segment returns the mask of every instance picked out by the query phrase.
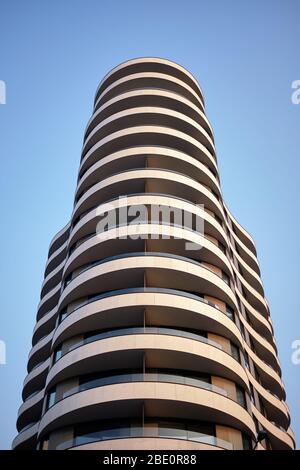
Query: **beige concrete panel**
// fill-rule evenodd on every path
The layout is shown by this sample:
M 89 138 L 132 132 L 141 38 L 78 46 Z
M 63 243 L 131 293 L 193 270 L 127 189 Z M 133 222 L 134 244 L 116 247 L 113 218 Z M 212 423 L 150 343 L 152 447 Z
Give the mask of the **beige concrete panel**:
M 145 237 L 150 237 L 147 241 L 147 251 L 157 251 L 157 248 L 151 249 L 153 245 L 159 248 L 158 252 L 165 253 L 177 259 L 176 255 L 182 256 L 187 259 L 196 260 L 205 268 L 215 273 L 218 277 L 222 278 L 221 268 L 228 275 L 232 275 L 232 268 L 228 259 L 221 249 L 206 236 L 190 230 L 174 226 L 163 225 L 151 223 L 135 224 L 131 223 L 130 225 L 119 226 L 93 236 L 82 242 L 71 254 L 65 264 L 63 274 L 63 278 L 72 273 L 73 280 L 76 276 L 74 272 L 78 268 L 77 275 L 88 267 L 88 263 L 96 258 L 93 252 L 97 247 L 97 258 L 104 259 L 111 256 L 119 255 L 119 246 L 123 246 L 125 253 L 131 251 L 126 248 L 133 239 L 137 239 L 135 247 L 138 247 L 138 240 L 142 243 L 143 248 Z M 209 269 L 205 265 L 205 258 L 210 260 Z M 194 244 L 195 248 L 192 250 L 187 250 L 188 245 Z M 211 263 L 215 263 L 213 269 Z M 104 253 L 101 258 L 101 251 Z
M 46 387 L 48 390 L 56 382 L 80 373 L 81 369 L 85 368 L 85 364 L 92 360 L 93 364 L 97 360 L 98 368 L 100 371 L 110 360 L 110 368 L 113 368 L 112 358 L 115 357 L 115 362 L 120 365 L 121 361 L 126 359 L 125 355 L 122 356 L 122 351 L 127 354 L 136 351 L 146 351 L 156 358 L 156 363 L 160 357 L 161 367 L 173 367 L 171 362 L 176 357 L 178 367 L 189 369 L 199 370 L 204 369 L 205 364 L 209 366 L 210 370 L 215 371 L 214 375 L 220 372 L 220 363 L 222 368 L 222 376 L 226 375 L 247 389 L 249 388 L 249 384 L 247 375 L 242 365 L 226 352 L 210 344 L 205 343 L 192 339 L 164 334 L 152 334 L 137 334 L 107 338 L 96 341 L 79 347 L 71 351 L 54 364 L 48 373 Z M 101 362 L 97 359 L 101 357 Z
M 252 411 L 257 420 L 258 420 L 266 431 L 271 442 L 272 448 L 274 450 L 292 450 L 295 448 L 293 440 L 289 434 L 272 423 L 261 414 L 252 403 Z
M 283 425 L 288 425 L 289 421 L 289 415 L 288 411 L 287 406 L 284 401 L 283 401 L 278 398 L 264 387 L 253 377 L 251 373 L 247 370 L 248 379 L 256 390 L 261 396 L 267 408 L 271 407 L 273 409 L 273 413 L 276 414 L 279 421 L 282 421 Z M 268 404 L 267 406 L 266 401 Z
M 120 89 L 123 91 L 128 89 L 128 84 L 132 83 L 137 84 L 136 88 L 139 88 L 142 80 L 149 82 L 149 78 L 154 83 L 160 83 L 165 85 L 160 88 L 171 90 L 175 89 L 180 90 L 180 94 L 188 98 L 198 105 L 201 110 L 204 110 L 203 103 L 198 94 L 188 85 L 183 81 L 172 76 L 170 74 L 154 72 L 140 72 L 136 73 L 133 73 L 116 80 L 104 89 L 97 99 L 94 106 L 94 110 L 96 110 L 101 102 L 109 95 L 115 95 L 120 93 Z
M 240 320 L 243 324 L 245 328 L 249 333 L 251 337 L 257 341 L 263 349 L 264 354 L 262 354 L 262 357 L 267 358 L 273 361 L 271 362 L 275 365 L 273 366 L 279 370 L 280 370 L 280 366 L 275 349 L 271 343 L 264 338 L 252 328 L 252 327 L 246 320 L 243 316 L 240 316 Z
M 46 334 L 49 329 L 49 324 L 53 324 L 54 327 L 55 318 L 57 313 L 57 307 L 54 307 L 54 308 L 44 315 L 37 321 L 33 331 L 33 341 L 37 341 L 36 340 L 37 337 L 41 337 L 45 334 Z M 53 327 L 51 330 L 52 331 Z
M 237 401 L 236 384 L 233 382 L 229 380 L 222 377 L 220 377 L 212 376 L 211 381 L 212 384 L 223 389 L 227 391 L 227 396 L 231 399 L 235 401 Z
M 204 416 L 204 410 L 211 419 L 221 419 L 222 415 L 226 421 L 239 426 L 253 436 L 255 436 L 255 426 L 253 421 L 248 412 L 235 402 L 222 395 L 203 389 L 184 385 L 165 383 L 140 382 L 109 385 L 84 391 L 68 397 L 59 402 L 48 410 L 41 419 L 39 430 L 40 436 L 54 428 L 59 423 L 68 425 L 70 421 L 68 417 L 72 415 L 76 410 L 81 409 L 87 414 L 89 408 L 96 409 L 95 407 L 107 407 L 111 403 L 118 401 L 121 405 L 129 400 L 159 401 L 170 405 L 174 404 L 174 412 L 176 416 L 176 409 L 186 407 L 186 416 L 191 418 L 192 416 L 196 419 Z
M 56 233 L 50 242 L 49 247 L 49 257 L 52 253 L 54 251 L 63 243 L 64 243 L 65 238 L 67 238 L 69 229 L 70 229 L 70 222 L 68 222 L 60 231 Z M 62 239 L 62 240 L 59 239 L 63 238 Z
M 165 159 L 173 163 L 173 169 L 177 169 L 184 173 L 183 169 L 192 173 L 194 178 L 211 185 L 215 191 L 221 194 L 220 184 L 218 180 L 210 170 L 205 165 L 195 158 L 184 152 L 159 146 L 141 146 L 137 147 L 130 147 L 104 156 L 101 160 L 97 161 L 91 166 L 90 166 L 78 181 L 76 193 L 79 194 L 87 185 L 90 180 L 91 184 L 110 175 L 109 171 L 107 167 L 113 168 L 113 172 L 116 173 L 117 168 L 122 168 L 123 162 L 129 159 L 134 160 L 139 156 L 146 155 L 148 157 L 156 157 L 162 167 Z M 93 180 L 92 176 L 95 174 L 99 174 L 101 170 L 101 176 Z
M 101 120 L 99 124 L 91 131 L 85 139 L 82 151 L 83 154 L 100 139 L 114 131 L 114 132 L 125 126 L 128 127 L 130 122 L 140 122 L 144 125 L 147 124 L 147 116 L 150 117 L 150 115 L 155 116 L 155 124 L 167 125 L 174 129 L 180 129 L 195 138 L 209 148 L 209 150 L 214 156 L 215 152 L 214 143 L 203 127 L 193 119 L 182 113 L 165 107 L 145 106 L 141 107 L 131 108 L 117 112 L 110 116 Z
M 25 446 L 27 442 L 33 439 L 37 435 L 39 423 L 35 423 L 29 428 L 24 431 L 19 433 L 15 438 L 13 441 L 12 445 L 12 449 L 15 449 L 22 446 Z
M 249 355 L 264 377 L 264 381 L 268 384 L 268 388 L 272 390 L 278 396 L 283 399 L 284 393 L 284 387 L 281 379 L 277 372 L 257 356 L 245 342 L 244 344 L 245 350 Z
M 230 287 L 220 278 L 215 274 L 203 267 L 184 260 L 160 256 L 135 256 L 112 260 L 93 267 L 83 272 L 72 281 L 68 285 L 61 294 L 58 307 L 60 309 L 72 300 L 81 296 L 84 288 L 87 295 L 87 285 L 90 281 L 102 278 L 102 282 L 103 290 L 110 290 L 108 285 L 104 285 L 104 280 L 109 274 L 110 280 L 113 273 L 116 272 L 120 276 L 122 272 L 127 273 L 130 269 L 134 270 L 140 269 L 141 272 L 147 270 L 147 278 L 149 283 L 150 273 L 155 277 L 157 283 L 163 286 L 164 282 L 161 276 L 165 277 L 168 272 L 172 277 L 173 285 L 172 287 L 176 289 L 184 283 L 192 289 L 196 291 L 200 281 L 205 284 L 207 290 L 207 294 L 215 296 L 228 303 L 237 309 L 236 299 Z M 209 285 L 212 289 L 209 293 Z M 113 285 L 117 286 L 115 280 Z
M 112 112 L 116 109 L 120 108 L 124 109 L 125 103 L 127 107 L 129 103 L 136 103 L 140 102 L 144 104 L 149 101 L 154 102 L 160 101 L 164 103 L 166 107 L 170 107 L 170 109 L 182 109 L 190 117 L 196 115 L 201 123 L 203 123 L 203 127 L 207 130 L 211 137 L 213 134 L 211 126 L 205 114 L 189 99 L 173 91 L 155 89 L 147 86 L 144 89 L 140 88 L 135 90 L 125 91 L 110 99 L 103 104 L 97 107 L 97 108 L 89 120 L 85 129 L 84 135 L 87 136 L 99 121 L 100 122 L 103 111 Z
M 54 251 L 48 259 L 46 264 L 45 271 L 45 276 L 46 276 L 57 267 L 64 258 L 66 247 L 67 249 L 68 240 L 66 240 L 58 249 Z
M 243 236 L 242 242 L 247 244 L 248 249 L 251 250 L 255 257 L 256 257 L 256 248 L 255 243 L 252 237 L 239 223 L 232 214 L 226 205 L 225 204 L 226 210 L 232 222 L 235 226 L 241 233 Z
M 30 372 L 28 374 L 25 379 L 23 383 L 23 390 L 29 383 L 29 382 L 33 380 L 39 376 L 40 374 L 45 373 L 49 366 L 49 359 L 47 359 L 37 367 L 35 368 Z
M 224 350 L 225 351 L 229 354 L 231 354 L 231 349 L 230 342 L 228 339 L 216 334 L 208 333 L 208 339 L 209 339 L 216 342 L 221 345 Z
M 41 295 L 43 296 L 47 294 L 61 279 L 61 275 L 65 262 L 65 258 L 54 270 L 50 271 L 46 277 L 44 279 L 41 290 Z
M 195 450 L 223 450 L 223 448 L 216 446 L 189 441 L 167 438 L 127 438 L 123 439 L 120 439 L 101 441 L 74 447 L 70 450 L 133 450 L 172 450 L 177 451 L 184 450 L 182 451 Z
M 23 402 L 18 411 L 18 419 L 31 408 L 34 407 L 42 401 L 44 397 L 45 390 L 43 388 L 42 390 L 32 397 Z
M 273 330 L 270 321 L 270 317 L 266 318 L 254 308 L 252 306 L 245 298 L 242 294 L 237 288 L 236 290 L 236 294 L 237 296 L 250 314 L 252 320 L 254 316 L 255 321 L 259 322 L 264 328 L 268 330 L 270 335 L 273 337 Z
M 146 168 L 142 169 L 130 170 L 113 175 L 97 183 L 86 191 L 77 202 L 74 208 L 72 216 L 73 219 L 80 215 L 93 206 L 96 200 L 99 204 L 107 201 L 101 201 L 101 192 L 105 191 L 117 184 L 128 184 L 133 181 L 147 181 L 148 186 L 154 181 L 162 182 L 168 183 L 175 194 L 179 196 L 182 192 L 182 188 L 185 188 L 185 197 L 199 197 L 198 203 L 200 204 L 200 198 L 203 205 L 211 205 L 221 218 L 224 214 L 223 209 L 221 204 L 213 193 L 202 184 L 191 178 L 184 175 L 166 170 Z
M 215 237 L 218 237 L 222 242 L 226 244 L 227 237 L 221 225 L 216 220 L 200 207 L 186 201 L 162 195 L 158 196 L 144 194 L 146 195 L 132 196 L 129 195 L 127 198 L 116 199 L 108 203 L 101 204 L 97 208 L 90 211 L 76 224 L 70 234 L 70 246 L 82 236 L 88 234 L 96 229 L 96 224 L 99 219 L 99 214 L 107 212 L 110 210 L 117 210 L 122 208 L 138 206 L 137 205 L 169 207 L 176 210 L 185 211 L 203 219 L 205 226 L 205 234 L 214 233 Z M 68 259 L 66 264 L 69 264 Z
M 92 147 L 84 156 L 81 162 L 80 171 L 81 171 L 92 165 L 98 158 L 99 150 L 110 144 L 110 148 L 115 147 L 113 151 L 117 151 L 120 146 L 115 144 L 118 139 L 125 139 L 129 141 L 127 147 L 131 147 L 130 138 L 135 137 L 144 136 L 140 143 L 145 146 L 145 135 L 155 134 L 157 142 L 157 145 L 160 145 L 160 137 L 164 137 L 164 140 L 174 144 L 175 145 L 170 145 L 172 148 L 177 146 L 179 151 L 182 151 L 182 145 L 178 145 L 180 142 L 184 144 L 185 152 L 213 168 L 216 173 L 218 173 L 217 163 L 211 153 L 197 140 L 182 132 L 168 127 L 146 125 L 142 126 L 138 126 L 114 132 L 108 136 L 105 137 Z M 112 152 L 111 150 L 102 155 L 103 157 Z M 147 145 L 153 145 L 148 142 Z M 97 156 L 94 154 L 98 151 Z
M 243 450 L 242 434 L 239 430 L 227 427 L 226 426 L 216 425 L 216 437 L 232 443 L 233 445 L 233 450 Z
M 213 329 L 234 340 L 237 344 L 242 345 L 242 339 L 241 334 L 236 325 L 220 310 L 212 306 L 198 300 L 184 296 L 170 293 L 151 292 L 140 292 L 138 293 L 129 293 L 101 299 L 81 307 L 66 318 L 57 328 L 54 333 L 52 347 L 55 348 L 59 343 L 65 339 L 88 329 L 107 328 L 118 323 L 114 322 L 116 318 L 122 319 L 122 310 L 131 311 L 135 308 L 148 309 L 153 306 L 150 318 L 156 319 L 155 309 L 157 309 L 160 323 L 167 325 L 188 326 L 194 328 L 204 328 L 209 325 Z
M 173 70 L 177 70 L 194 82 L 196 89 L 202 98 L 203 92 L 202 94 L 201 88 L 198 82 L 194 76 L 190 72 L 180 65 L 172 61 L 165 59 L 153 57 L 143 57 L 141 58 L 132 59 L 124 62 L 115 67 L 107 73 L 101 81 L 96 91 L 95 96 L 96 96 L 95 101 L 98 99 L 99 92 L 107 80 L 113 76 L 117 72 L 123 69 L 126 70 L 127 67 L 132 66 L 139 64 L 148 64 L 146 63 L 161 65 L 159 64 L 171 66 Z M 127 76 L 126 72 L 124 75 Z

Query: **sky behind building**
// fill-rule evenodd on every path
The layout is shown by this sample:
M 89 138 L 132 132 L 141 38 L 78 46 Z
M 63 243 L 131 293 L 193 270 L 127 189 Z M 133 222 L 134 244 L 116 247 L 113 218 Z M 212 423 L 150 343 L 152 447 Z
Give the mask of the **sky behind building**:
M 299 140 L 300 106 L 292 103 L 292 82 L 300 78 L 298 45 L 300 4 L 297 0 L 264 0 L 242 1 L 235 0 L 191 1 L 119 1 L 73 0 L 33 1 L 2 0 L 0 4 L 0 42 L 1 46 L 0 79 L 6 84 L 6 104 L 0 104 L 1 198 L 1 308 L 0 339 L 6 343 L 6 365 L 0 365 L 0 448 L 9 448 L 16 432 L 15 425 L 27 360 L 49 243 L 52 237 L 69 219 L 71 214 L 84 130 L 92 111 L 93 98 L 100 79 L 113 67 L 125 60 L 140 56 L 155 56 L 167 58 L 184 66 L 197 78 L 204 93 L 208 118 L 213 126 L 224 198 L 231 211 L 255 239 L 267 297 L 269 301 L 294 430 L 300 439 L 299 414 L 300 366 L 292 363 L 292 342 L 300 338 L 299 301 L 299 223 L 298 219 L 299 183 Z

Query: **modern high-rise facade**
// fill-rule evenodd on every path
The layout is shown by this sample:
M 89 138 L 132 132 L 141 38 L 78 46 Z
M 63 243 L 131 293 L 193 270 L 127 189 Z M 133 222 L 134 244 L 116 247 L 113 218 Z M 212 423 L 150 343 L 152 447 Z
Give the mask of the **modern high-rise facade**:
M 141 58 L 123 63 L 106 75 L 97 89 L 93 114 L 86 128 L 73 210 L 70 222 L 52 239 L 49 251 L 28 364 L 28 373 L 23 385 L 23 401 L 17 417 L 18 434 L 13 443 L 13 449 L 175 449 L 179 450 L 234 449 L 293 449 L 295 445 L 269 310 L 265 297 L 253 239 L 230 213 L 223 200 L 212 129 L 205 114 L 203 95 L 197 82 L 187 70 L 175 63 L 157 58 Z

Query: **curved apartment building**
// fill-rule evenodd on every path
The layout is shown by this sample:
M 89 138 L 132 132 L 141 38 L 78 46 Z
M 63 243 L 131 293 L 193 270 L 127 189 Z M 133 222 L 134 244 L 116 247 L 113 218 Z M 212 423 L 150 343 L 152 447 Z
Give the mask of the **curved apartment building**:
M 51 241 L 28 364 L 28 374 L 23 385 L 23 401 L 17 417 L 18 434 L 13 443 L 13 449 L 226 449 L 295 449 L 268 304 L 265 298 L 253 239 L 234 218 L 223 202 L 212 128 L 205 114 L 203 95 L 197 82 L 187 70 L 173 62 L 155 58 L 142 58 L 124 62 L 106 75 L 97 89 L 93 114 L 86 128 L 73 211 L 70 222 Z M 177 214 L 185 214 L 188 223 L 179 224 Z M 258 431 L 263 431 L 264 439 L 257 443 Z M 160 209 L 154 218 L 151 211 L 153 207 Z

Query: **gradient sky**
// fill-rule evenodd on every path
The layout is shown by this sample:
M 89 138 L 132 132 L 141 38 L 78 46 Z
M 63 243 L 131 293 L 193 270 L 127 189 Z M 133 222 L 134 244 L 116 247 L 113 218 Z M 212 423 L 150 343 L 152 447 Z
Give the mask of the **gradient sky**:
M 300 338 L 299 303 L 299 182 L 300 106 L 291 103 L 292 81 L 300 79 L 299 60 L 299 30 L 300 0 L 154 0 L 150 1 L 82 0 L 0 0 L 0 79 L 5 81 L 7 88 L 7 105 L 0 105 L 1 197 L 1 308 L 0 339 L 7 343 L 7 364 L 0 367 L 0 448 L 9 448 L 16 432 L 15 425 L 31 340 L 49 243 L 52 237 L 68 220 L 71 213 L 84 130 L 91 113 L 95 90 L 102 77 L 113 67 L 125 60 L 140 56 L 156 56 L 171 59 L 186 67 L 198 80 L 204 92 L 207 113 L 214 130 L 224 198 L 231 211 L 255 238 L 267 297 L 269 299 L 293 426 L 300 443 L 300 367 L 291 362 L 292 341 Z

